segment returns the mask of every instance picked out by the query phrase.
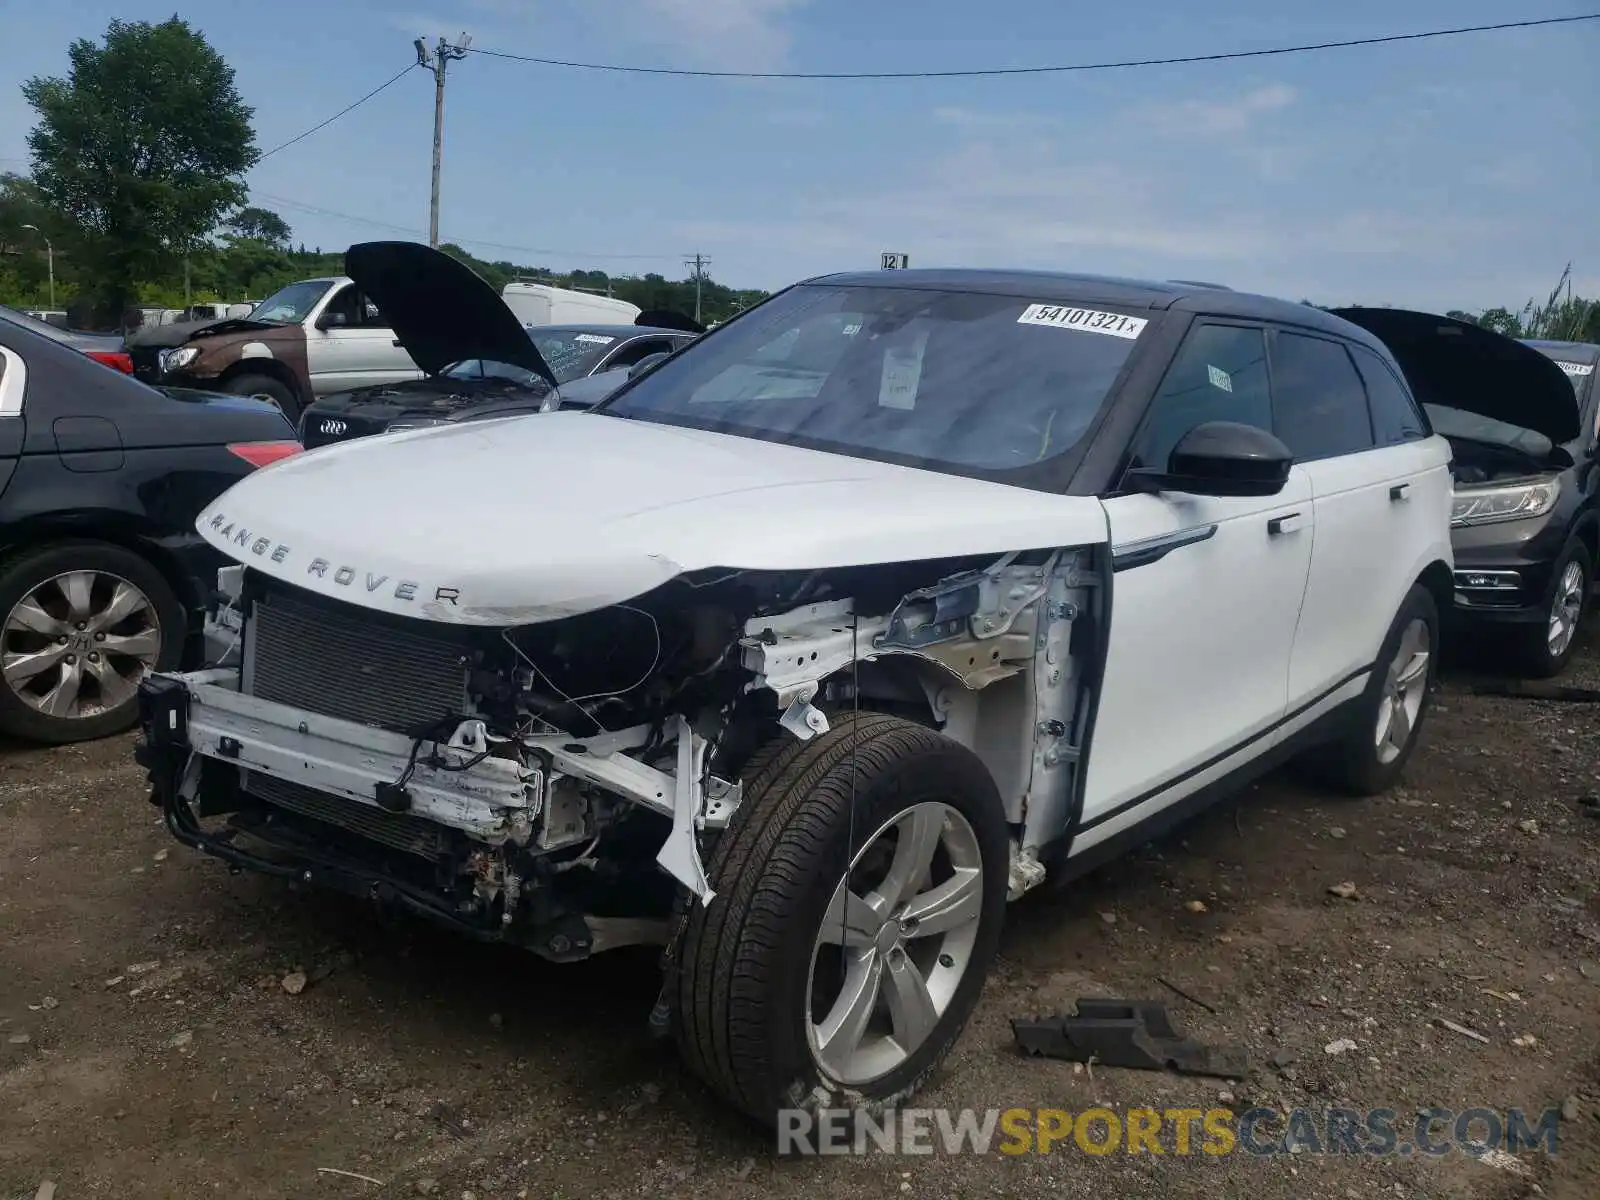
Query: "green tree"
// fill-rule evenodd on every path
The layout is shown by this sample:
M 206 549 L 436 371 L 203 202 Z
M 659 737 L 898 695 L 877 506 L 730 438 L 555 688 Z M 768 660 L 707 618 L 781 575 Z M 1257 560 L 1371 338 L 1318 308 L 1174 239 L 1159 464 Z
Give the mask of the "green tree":
M 236 238 L 259 241 L 275 247 L 287 248 L 293 230 L 281 216 L 267 209 L 255 206 L 247 206 L 238 210 L 224 223 L 224 227 Z
M 68 77 L 33 77 L 23 85 L 23 94 L 40 119 L 28 136 L 35 184 L 43 201 L 70 224 L 69 241 L 86 279 L 93 283 L 97 315 L 115 318 L 136 298 L 138 281 L 160 275 L 177 258 L 192 251 L 247 194 L 241 175 L 258 161 L 250 110 L 237 92 L 232 69 L 195 29 L 176 16 L 158 24 L 112 20 L 101 45 L 84 38 L 71 43 Z
M 1484 311 L 1477 319 L 1477 323 L 1484 328 L 1511 337 L 1524 337 L 1522 322 L 1519 316 L 1501 306 Z

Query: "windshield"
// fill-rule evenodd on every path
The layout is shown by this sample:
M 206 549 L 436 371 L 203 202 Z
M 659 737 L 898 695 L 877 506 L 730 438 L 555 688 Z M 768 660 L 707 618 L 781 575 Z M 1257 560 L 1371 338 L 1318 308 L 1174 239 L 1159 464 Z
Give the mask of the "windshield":
M 491 360 L 469 359 L 450 365 L 442 374 L 446 377 L 456 379 L 495 380 L 545 391 L 549 390 L 548 385 L 537 373 L 520 366 Z
M 332 285 L 328 281 L 293 282 L 261 302 L 249 314 L 249 319 L 293 324 L 303 322 Z
M 1034 303 L 1026 298 L 898 288 L 813 284 L 791 288 L 635 382 L 599 410 L 617 416 L 656 421 L 962 473 L 986 475 L 1024 469 L 1075 450 L 1096 418 L 1147 322 L 1144 318 L 1093 308 Z
M 563 383 L 590 374 L 605 356 L 620 340 L 619 336 L 575 329 L 562 329 L 550 327 L 533 327 L 527 331 L 558 382 Z

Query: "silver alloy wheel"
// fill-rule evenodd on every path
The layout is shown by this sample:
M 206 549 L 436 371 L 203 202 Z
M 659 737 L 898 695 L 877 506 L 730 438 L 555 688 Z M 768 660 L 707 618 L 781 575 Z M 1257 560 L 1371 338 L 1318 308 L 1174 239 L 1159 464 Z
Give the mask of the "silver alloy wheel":
M 1551 659 L 1558 659 L 1566 652 L 1576 634 L 1584 600 L 1584 578 L 1581 564 L 1575 560 L 1567 563 L 1557 583 L 1549 617 L 1547 643 Z
M 156 664 L 163 643 L 160 622 L 153 604 L 141 589 L 125 579 L 107 572 L 85 570 L 60 574 L 39 584 L 12 608 L 0 633 L 0 671 L 12 693 L 34 710 L 51 717 L 72 720 L 96 717 L 116 709 L 134 696 L 139 682 Z
M 924 802 L 903 811 L 867 838 L 833 895 L 814 944 L 808 977 L 807 1030 L 812 1055 L 826 1075 L 848 1086 L 869 1083 L 895 1069 L 924 1044 L 951 1003 L 971 961 L 983 908 L 983 867 L 978 839 L 965 815 L 943 802 Z
M 1404 629 L 1394 660 L 1388 665 L 1376 725 L 1376 746 L 1380 763 L 1387 765 L 1400 755 L 1409 741 L 1418 719 L 1427 687 L 1431 652 L 1431 634 L 1427 621 L 1415 617 Z

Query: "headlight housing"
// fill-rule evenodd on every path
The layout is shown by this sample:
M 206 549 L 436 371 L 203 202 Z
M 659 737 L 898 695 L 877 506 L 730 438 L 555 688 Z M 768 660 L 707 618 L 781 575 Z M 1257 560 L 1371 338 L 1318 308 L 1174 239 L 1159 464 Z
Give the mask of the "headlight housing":
M 184 368 L 195 361 L 202 354 L 199 347 L 186 346 L 162 351 L 158 357 L 159 366 L 163 373 Z
M 1452 527 L 1473 526 L 1540 517 L 1550 512 L 1560 495 L 1560 480 L 1557 475 L 1531 482 L 1457 490 L 1454 494 L 1451 521 Z
M 395 432 L 423 428 L 440 425 L 446 423 L 443 419 L 433 418 L 412 418 L 389 423 L 384 432 Z

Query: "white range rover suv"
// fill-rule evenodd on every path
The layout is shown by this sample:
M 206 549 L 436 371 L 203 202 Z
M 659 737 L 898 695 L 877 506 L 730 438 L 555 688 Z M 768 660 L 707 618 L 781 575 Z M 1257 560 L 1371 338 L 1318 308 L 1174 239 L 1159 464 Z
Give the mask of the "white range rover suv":
M 535 414 L 331 446 L 256 472 L 200 516 L 203 536 L 238 560 L 220 579 L 217 622 L 235 641 L 219 668 L 146 680 L 140 753 L 173 836 L 229 863 L 395 903 L 473 936 L 514 942 L 557 961 L 641 942 L 663 946 L 664 982 L 650 1019 L 673 1032 L 690 1066 L 733 1105 L 770 1122 L 786 1106 L 891 1105 L 911 1093 L 947 1052 L 973 1008 L 996 949 L 1006 902 L 1134 843 L 1291 755 L 1305 755 L 1331 786 L 1367 794 L 1394 782 L 1415 745 L 1434 674 L 1440 610 L 1451 598 L 1449 457 L 1382 342 L 1320 309 L 1213 287 L 1053 274 L 913 270 L 817 278 L 787 289 L 624 386 L 595 412 Z

